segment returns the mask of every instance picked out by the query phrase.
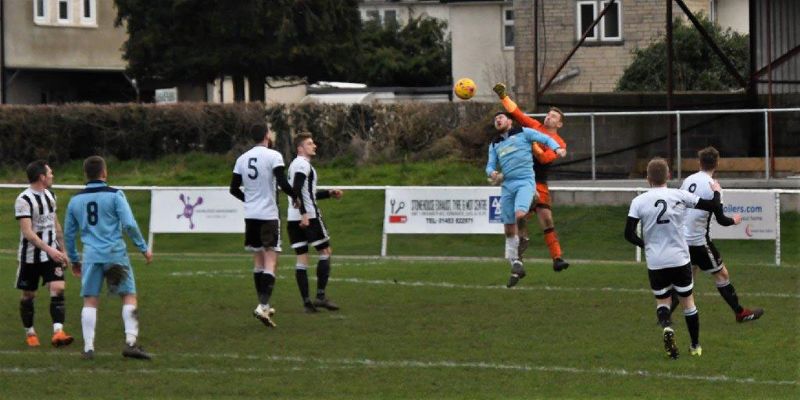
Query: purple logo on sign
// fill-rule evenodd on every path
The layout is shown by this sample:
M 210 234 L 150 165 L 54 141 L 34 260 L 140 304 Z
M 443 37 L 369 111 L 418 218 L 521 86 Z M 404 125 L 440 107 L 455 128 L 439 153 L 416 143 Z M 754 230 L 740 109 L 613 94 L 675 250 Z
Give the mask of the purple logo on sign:
M 183 213 L 177 215 L 178 220 L 179 218 L 184 217 L 188 219 L 190 223 L 190 229 L 194 229 L 195 226 L 193 222 L 192 218 L 195 208 L 203 203 L 203 197 L 198 197 L 195 203 L 191 205 L 191 201 L 189 196 L 185 196 L 185 198 L 183 194 L 180 194 L 179 199 L 184 205 Z

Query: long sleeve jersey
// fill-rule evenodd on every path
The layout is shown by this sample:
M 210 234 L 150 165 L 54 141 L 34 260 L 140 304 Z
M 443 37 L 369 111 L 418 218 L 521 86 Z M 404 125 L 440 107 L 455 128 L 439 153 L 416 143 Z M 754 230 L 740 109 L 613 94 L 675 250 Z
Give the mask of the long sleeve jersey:
M 488 154 L 488 159 L 485 171 L 489 175 L 496 170 L 502 172 L 505 180 L 524 179 L 534 179 L 532 144 L 536 142 L 542 143 L 556 150 L 562 147 L 555 140 L 541 132 L 528 128 L 513 129 L 495 140 L 489 145 Z
M 142 252 L 147 251 L 147 246 L 122 190 L 110 187 L 103 181 L 89 181 L 84 190 L 72 197 L 68 205 L 64 230 L 66 250 L 70 261 L 75 262 L 81 261 L 86 264 L 93 263 L 120 263 L 129 264 L 126 244 L 122 236 L 123 231 L 128 235 L 136 247 Z M 79 229 L 83 246 L 83 258 L 79 257 L 75 239 Z

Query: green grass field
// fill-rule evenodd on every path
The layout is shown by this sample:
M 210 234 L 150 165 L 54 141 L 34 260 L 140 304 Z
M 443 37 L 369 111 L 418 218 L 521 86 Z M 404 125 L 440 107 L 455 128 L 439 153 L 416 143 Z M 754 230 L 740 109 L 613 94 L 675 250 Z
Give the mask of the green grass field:
M 558 275 L 545 263 L 528 263 L 529 274 L 516 289 L 504 289 L 507 267 L 502 260 L 469 261 L 334 258 L 329 295 L 342 306 L 342 311 L 304 315 L 292 274 L 292 257 L 283 257 L 274 299 L 278 328 L 269 330 L 249 315 L 255 303 L 248 257 L 240 255 L 201 256 L 178 254 L 159 256 L 152 266 L 135 262 L 140 293 L 141 343 L 156 356 L 152 362 L 125 360 L 120 355 L 122 343 L 119 299 L 104 296 L 98 317 L 97 358 L 90 362 L 80 359 L 78 281 L 69 278 L 67 329 L 79 338 L 71 347 L 27 349 L 18 319 L 16 290 L 0 291 L 0 320 L 5 321 L 0 330 L 0 398 L 15 398 L 441 398 L 661 398 L 688 392 L 691 398 L 798 398 L 798 343 L 798 269 L 737 265 L 731 272 L 743 303 L 766 308 L 764 319 L 738 325 L 708 278 L 701 276 L 695 284 L 701 316 L 703 357 L 688 357 L 688 339 L 683 318 L 675 317 L 682 357 L 670 362 L 663 353 L 644 266 L 624 263 L 578 263 Z M 36 325 L 45 340 L 48 336 L 49 319 L 46 300 L 37 303 Z M 7 283 L 13 279 L 13 255 L 2 253 L 0 275 Z
M 256 303 L 249 258 L 241 249 L 241 235 L 156 235 L 155 263 L 145 267 L 141 256 L 132 252 L 140 295 L 141 344 L 156 357 L 149 363 L 121 358 L 123 339 L 119 299 L 104 295 L 98 317 L 97 358 L 90 362 L 81 359 L 79 280 L 67 278 L 67 329 L 77 340 L 70 348 L 49 348 L 50 320 L 46 293 L 36 304 L 36 326 L 44 345 L 36 349 L 26 348 L 18 310 L 19 292 L 13 288 L 18 229 L 10 208 L 18 189 L 1 189 L 0 200 L 8 212 L 0 214 L 0 282 L 6 282 L 0 302 L 0 399 L 71 398 L 436 398 L 636 398 L 751 399 L 800 398 L 800 245 L 800 214 L 782 213 L 783 267 L 772 267 L 774 244 L 766 241 L 718 241 L 743 305 L 765 307 L 766 315 L 756 322 L 738 324 L 708 277 L 699 274 L 695 287 L 700 314 L 703 357 L 688 356 L 688 335 L 679 312 L 675 319 L 681 358 L 670 362 L 663 352 L 645 265 L 632 262 L 635 250 L 622 237 L 627 207 L 588 207 L 560 205 L 554 210 L 563 248 L 573 265 L 561 274 L 552 272 L 540 237 L 534 237 L 526 264 L 529 274 L 516 289 L 505 289 L 509 266 L 501 259 L 503 240 L 499 235 L 391 235 L 389 241 L 389 258 L 379 259 L 383 193 L 351 190 L 342 200 L 321 202 L 333 238 L 334 258 L 329 294 L 343 310 L 304 315 L 293 274 L 294 257 L 283 255 L 273 301 L 278 328 L 268 330 L 250 315 Z M 220 164 L 219 158 L 193 160 L 189 157 L 152 163 L 127 161 L 110 180 L 117 185 L 226 185 L 230 168 L 218 174 L 209 164 Z M 460 174 L 464 184 L 481 184 L 480 168 L 474 178 L 457 165 L 391 166 L 348 173 L 345 168 L 318 168 L 324 185 L 386 184 L 397 178 L 404 184 L 441 184 Z M 127 195 L 145 233 L 149 216 L 149 194 L 129 191 Z M 57 169 L 57 183 L 81 183 L 76 164 Z M 58 191 L 60 210 L 64 210 L 71 191 Z

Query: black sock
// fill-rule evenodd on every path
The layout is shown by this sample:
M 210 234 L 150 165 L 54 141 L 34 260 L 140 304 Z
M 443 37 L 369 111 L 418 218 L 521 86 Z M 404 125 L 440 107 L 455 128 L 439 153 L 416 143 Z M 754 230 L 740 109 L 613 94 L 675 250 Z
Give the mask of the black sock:
M 673 291 L 672 293 L 671 300 L 670 310 L 670 314 L 674 312 L 677 308 L 680 302 L 679 301 L 679 297 L 677 293 Z
M 743 309 L 739 303 L 738 296 L 733 286 L 730 282 L 726 285 L 721 287 L 717 287 L 717 289 L 723 298 L 735 313 L 740 313 Z
M 658 306 L 656 311 L 658 320 L 662 328 L 670 327 L 672 323 L 670 318 L 671 316 L 670 310 L 668 306 Z
M 20 313 L 23 325 L 23 327 L 28 328 L 33 327 L 34 321 L 34 301 L 31 297 L 31 299 L 26 299 L 20 300 Z
M 275 281 L 275 276 L 271 274 L 267 273 L 259 273 L 260 277 L 262 290 L 258 294 L 260 304 L 268 304 L 274 287 Z
M 316 297 L 319 299 L 325 299 L 325 288 L 326 288 L 330 273 L 330 258 L 321 259 L 317 262 L 317 268 L 316 272 L 318 281 L 317 282 L 317 293 Z
M 697 346 L 699 343 L 699 312 L 695 309 L 691 315 L 685 315 L 685 319 L 689 333 L 691 338 L 691 342 L 692 346 Z
M 260 299 L 260 293 L 264 292 L 263 281 L 261 278 L 262 273 L 258 272 L 254 272 L 253 275 L 255 288 Z
M 65 320 L 65 300 L 63 294 L 56 296 L 51 296 L 50 307 L 50 313 L 53 323 L 59 323 L 63 324 Z
M 308 270 L 304 269 L 296 268 L 295 273 L 296 281 L 302 298 L 304 303 L 310 302 L 309 293 L 309 287 L 307 271 Z

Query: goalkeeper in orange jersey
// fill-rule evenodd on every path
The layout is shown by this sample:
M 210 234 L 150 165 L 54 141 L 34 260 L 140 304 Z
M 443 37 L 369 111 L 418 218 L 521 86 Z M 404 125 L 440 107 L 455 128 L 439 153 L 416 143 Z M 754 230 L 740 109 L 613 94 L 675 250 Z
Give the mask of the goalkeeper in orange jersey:
M 535 160 L 534 165 L 536 187 L 537 195 L 530 209 L 537 217 L 544 234 L 544 240 L 549 249 L 550 255 L 553 260 L 553 268 L 556 273 L 568 268 L 569 264 L 562 257 L 562 253 L 554 225 L 551 208 L 551 200 L 547 183 L 547 171 L 551 163 L 558 157 L 554 150 L 540 143 L 536 142 L 532 144 L 532 149 Z M 554 139 L 562 148 L 566 149 L 566 144 L 557 131 L 563 126 L 564 114 L 557 107 L 551 107 L 542 123 L 528 116 L 519 109 L 516 104 L 506 93 L 506 86 L 502 83 L 497 83 L 493 89 L 500 99 L 505 110 L 522 126 L 539 130 Z M 519 245 L 518 251 L 520 258 L 528 246 L 529 240 L 528 235 L 527 222 L 528 218 L 518 219 Z

